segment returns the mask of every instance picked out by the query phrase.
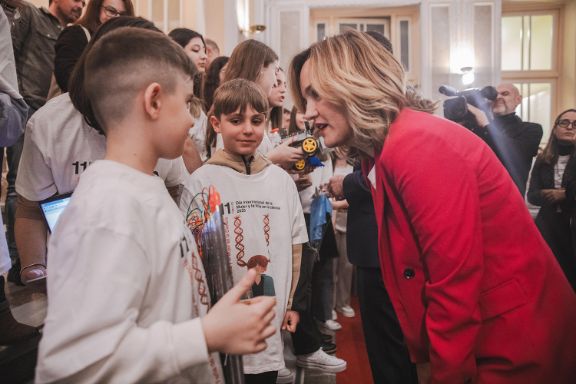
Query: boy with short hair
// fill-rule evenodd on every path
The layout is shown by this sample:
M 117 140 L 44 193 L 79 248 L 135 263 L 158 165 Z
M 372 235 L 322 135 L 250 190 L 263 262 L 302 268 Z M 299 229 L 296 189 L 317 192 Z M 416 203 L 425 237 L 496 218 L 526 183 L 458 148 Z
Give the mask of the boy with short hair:
M 221 369 L 216 351 L 238 354 L 255 352 L 266 348 L 265 340 L 275 331 L 270 325 L 275 300 L 263 297 L 253 299 L 252 305 L 241 304 L 238 299 L 252 286 L 255 274 L 250 273 L 208 312 L 209 297 L 202 266 L 194 242 L 182 221 L 182 215 L 166 190 L 161 179 L 152 174 L 158 158 L 176 158 L 182 154 L 185 139 L 192 120 L 187 104 L 192 98 L 192 81 L 188 74 L 190 61 L 182 50 L 162 34 L 134 28 L 120 28 L 104 37 L 86 54 L 85 69 L 91 75 L 85 79 L 85 87 L 96 118 L 106 132 L 106 159 L 96 161 L 83 173 L 69 205 L 60 218 L 50 243 L 48 261 L 52 271 L 47 283 L 49 303 L 43 338 L 40 342 L 36 382 L 113 382 L 122 383 L 175 381 L 179 382 L 222 383 Z
M 274 291 L 277 303 L 275 324 L 278 329 L 282 328 L 294 332 L 298 319 L 298 313 L 291 310 L 291 303 L 299 273 L 302 244 L 308 240 L 305 222 L 297 190 L 293 180 L 287 173 L 256 151 L 265 133 L 268 107 L 267 97 L 257 84 L 243 79 L 236 79 L 225 83 L 216 91 L 213 104 L 214 112 L 210 117 L 210 121 L 216 132 L 222 135 L 224 148 L 219 150 L 185 182 L 180 205 L 187 218 L 188 225 L 194 225 L 205 201 L 205 191 L 213 184 L 220 194 L 228 244 L 228 254 L 235 282 L 244 273 L 254 255 L 264 255 L 269 261 L 266 274 L 272 278 L 274 285 L 268 292 Z M 261 353 L 244 357 L 244 370 L 247 383 L 256 382 L 275 383 L 278 371 L 284 368 L 283 347 L 280 332 L 267 340 L 268 348 Z

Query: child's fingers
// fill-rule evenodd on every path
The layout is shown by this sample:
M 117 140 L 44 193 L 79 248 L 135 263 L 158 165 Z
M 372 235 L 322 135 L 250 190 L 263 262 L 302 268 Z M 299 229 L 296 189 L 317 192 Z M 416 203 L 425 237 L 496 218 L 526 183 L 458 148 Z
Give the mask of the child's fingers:
M 242 279 L 221 298 L 219 302 L 223 304 L 232 304 L 240 301 L 241 297 L 248 291 L 250 290 L 255 280 L 256 276 L 256 270 L 251 269 L 244 275 Z
M 263 296 L 252 299 L 250 305 L 254 307 L 257 314 L 261 317 L 265 314 L 269 312 L 275 307 L 276 301 L 274 297 L 268 296 Z M 274 312 L 276 311 L 271 311 Z
M 276 328 L 272 325 L 270 325 L 264 329 L 261 334 L 261 336 L 265 339 L 266 339 L 276 333 Z
M 261 341 L 261 342 L 256 343 L 253 351 L 251 352 L 253 353 L 257 353 L 262 351 L 266 349 L 267 348 L 267 344 L 265 341 Z

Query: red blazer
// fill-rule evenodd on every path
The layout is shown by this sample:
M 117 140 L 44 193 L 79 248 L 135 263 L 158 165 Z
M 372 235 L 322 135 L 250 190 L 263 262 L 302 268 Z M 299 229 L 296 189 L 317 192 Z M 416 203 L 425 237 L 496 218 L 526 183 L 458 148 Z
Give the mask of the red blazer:
M 384 280 L 399 319 L 412 360 L 417 363 L 430 361 L 433 383 L 555 383 L 576 383 L 576 298 L 554 257 L 539 233 L 517 188 L 491 149 L 472 133 L 456 124 L 429 114 L 404 109 L 395 120 L 375 165 L 376 174 L 374 200 L 379 230 L 379 251 Z

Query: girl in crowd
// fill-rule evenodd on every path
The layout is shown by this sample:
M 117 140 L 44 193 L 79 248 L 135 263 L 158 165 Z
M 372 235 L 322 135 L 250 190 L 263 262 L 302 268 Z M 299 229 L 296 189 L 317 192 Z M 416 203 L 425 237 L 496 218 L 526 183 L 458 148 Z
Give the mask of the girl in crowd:
M 530 203 L 541 207 L 536 218 L 536 223 L 542 235 L 552 250 L 570 283 L 576 290 L 576 261 L 572 242 L 570 226 L 570 205 L 566 198 L 566 187 L 570 180 L 574 178 L 567 165 L 574 152 L 574 148 L 576 129 L 576 109 L 568 109 L 560 114 L 556 119 L 547 144 L 542 153 L 538 155 L 531 174 L 527 198 Z
M 197 32 L 186 28 L 176 28 L 167 35 L 182 47 L 196 68 L 197 72 L 193 79 L 195 100 L 191 104 L 190 112 L 194 118 L 194 126 L 190 129 L 189 134 L 190 140 L 187 140 L 183 156 L 187 170 L 191 173 L 202 164 L 202 161 L 206 160 L 207 156 L 205 149 L 207 118 L 204 108 L 203 93 L 207 59 L 205 42 L 203 36 Z
M 109 19 L 123 15 L 128 16 L 134 16 L 134 8 L 131 0 L 91 0 L 87 5 L 85 13 L 75 24 L 63 30 L 59 36 L 55 46 L 55 51 L 54 74 L 57 83 L 62 92 L 68 92 L 68 82 L 73 69 L 75 65 L 94 32 L 105 22 Z
M 495 155 L 478 137 L 456 124 L 423 111 L 406 90 L 406 78 L 402 65 L 371 37 L 356 31 L 348 31 L 318 43 L 296 56 L 292 61 L 289 82 L 295 101 L 328 147 L 347 146 L 364 159 L 363 167 L 372 189 L 379 233 L 379 253 L 384 281 L 398 315 L 412 361 L 416 363 L 421 382 L 448 383 L 541 383 L 552 379 L 556 383 L 571 383 L 576 365 L 576 297 L 549 248 L 540 235 L 516 187 Z
M 194 92 L 195 96 L 201 99 L 203 94 L 203 89 L 204 77 L 206 70 L 207 59 L 205 42 L 203 36 L 197 32 L 186 28 L 176 28 L 168 34 L 171 38 L 183 48 L 196 67 L 199 73 L 194 80 Z
M 194 63 L 198 70 L 202 74 L 206 72 L 206 64 L 207 60 L 206 49 L 206 45 L 203 36 L 197 32 L 186 28 L 176 28 L 169 33 L 169 36 L 182 47 L 183 47 L 186 53 Z
M 214 93 L 219 86 L 223 78 L 223 74 L 222 69 L 228 63 L 229 57 L 225 56 L 221 56 L 214 59 L 211 64 L 206 73 L 203 96 L 204 100 L 204 107 L 206 111 L 209 111 L 212 105 Z
M 282 128 L 283 118 L 283 108 L 287 87 L 286 76 L 284 71 L 280 66 L 276 75 L 277 79 L 276 84 L 273 88 L 270 94 L 269 101 L 271 106 L 269 132 L 273 134 L 275 137 L 280 138 L 280 134 L 279 130 Z

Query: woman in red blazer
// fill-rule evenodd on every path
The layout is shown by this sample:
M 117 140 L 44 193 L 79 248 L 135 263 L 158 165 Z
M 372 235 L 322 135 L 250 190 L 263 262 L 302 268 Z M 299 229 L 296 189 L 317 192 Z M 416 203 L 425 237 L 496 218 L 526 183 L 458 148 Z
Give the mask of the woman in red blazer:
M 367 35 L 351 31 L 316 44 L 293 59 L 291 71 L 291 86 L 298 108 L 306 110 L 306 118 L 313 120 L 315 129 L 329 147 L 345 145 L 365 159 L 368 179 L 372 185 L 379 233 L 379 250 L 383 277 L 401 324 L 412 361 L 418 364 L 421 381 L 436 383 L 576 383 L 576 297 L 552 254 L 536 228 L 516 187 L 492 151 L 480 139 L 459 125 L 423 112 L 420 104 L 407 92 L 401 64 Z

